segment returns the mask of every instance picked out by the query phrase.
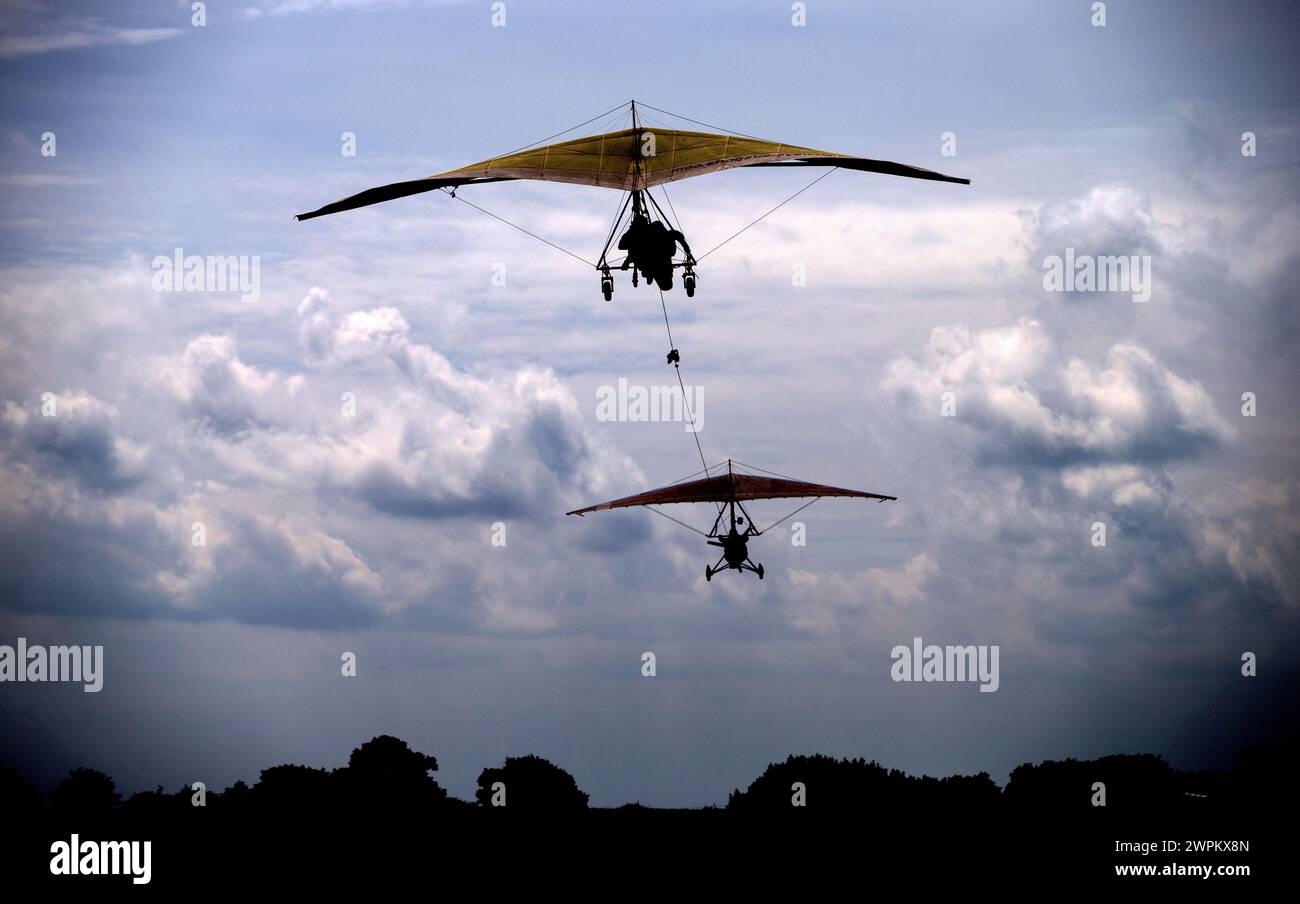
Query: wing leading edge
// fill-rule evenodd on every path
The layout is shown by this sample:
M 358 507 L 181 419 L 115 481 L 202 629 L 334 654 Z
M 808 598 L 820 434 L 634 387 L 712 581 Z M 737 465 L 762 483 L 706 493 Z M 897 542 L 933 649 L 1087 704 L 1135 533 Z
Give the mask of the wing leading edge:
M 820 497 L 853 497 L 892 501 L 897 497 L 788 479 L 744 474 L 722 474 L 693 481 L 676 484 L 571 511 L 566 514 L 582 516 L 590 512 L 626 507 L 681 503 L 714 502 L 741 502 L 766 499 Z
M 536 180 L 586 185 L 632 191 L 726 169 L 754 166 L 826 166 L 912 178 L 966 184 L 971 181 L 908 165 L 859 157 L 748 137 L 682 130 L 652 129 L 643 127 L 581 138 L 513 153 L 428 177 L 372 188 L 295 217 L 300 221 L 443 188 L 510 180 Z M 652 145 L 653 154 L 644 155 Z

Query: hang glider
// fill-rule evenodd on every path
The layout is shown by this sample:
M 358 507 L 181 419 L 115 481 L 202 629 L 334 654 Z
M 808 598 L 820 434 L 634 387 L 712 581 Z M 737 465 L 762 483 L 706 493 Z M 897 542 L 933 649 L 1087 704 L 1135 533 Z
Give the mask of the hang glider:
M 532 180 L 594 186 L 629 192 L 640 191 L 683 179 L 740 167 L 821 166 L 970 185 L 969 179 L 955 177 L 914 166 L 732 135 L 642 127 L 580 138 L 491 159 L 427 177 L 372 188 L 295 217 L 301 221 L 439 189 L 514 180 Z M 653 143 L 653 155 L 643 155 L 642 151 Z
M 750 561 L 747 547 L 748 539 L 762 534 L 820 498 L 829 497 L 852 497 L 894 502 L 896 497 L 796 480 L 767 472 L 759 474 L 736 472 L 736 466 L 753 471 L 761 470 L 729 460 L 724 464 L 707 469 L 703 478 L 671 484 L 667 486 L 571 511 L 566 514 L 580 516 L 599 511 L 641 506 L 650 507 L 669 504 L 712 503 L 717 505 L 718 513 L 708 534 L 697 530 L 708 538 L 708 544 L 723 548 L 723 553 L 715 565 L 706 567 L 706 581 L 722 570 L 754 571 L 761 581 L 764 575 L 763 566 Z M 810 502 L 764 529 L 757 530 L 743 503 L 757 500 L 811 498 Z
M 634 284 L 638 275 L 662 289 L 672 288 L 672 269 L 682 267 L 687 296 L 694 296 L 696 261 L 679 227 L 673 225 L 649 190 L 680 180 L 731 169 L 753 167 L 826 167 L 969 185 L 969 180 L 906 164 L 873 159 L 741 135 L 656 127 L 640 122 L 636 101 L 615 109 L 620 112 L 629 107 L 632 125 L 628 128 L 525 149 L 427 177 L 374 187 L 296 216 L 301 221 L 436 190 L 449 190 L 453 197 L 460 187 L 506 181 L 531 180 L 601 187 L 629 193 L 595 267 L 602 273 L 602 291 L 608 301 L 612 296 L 612 268 L 631 269 Z M 611 263 L 607 256 L 630 205 L 632 218 L 618 248 L 628 253 L 620 263 Z M 678 243 L 682 246 L 682 257 L 675 260 Z

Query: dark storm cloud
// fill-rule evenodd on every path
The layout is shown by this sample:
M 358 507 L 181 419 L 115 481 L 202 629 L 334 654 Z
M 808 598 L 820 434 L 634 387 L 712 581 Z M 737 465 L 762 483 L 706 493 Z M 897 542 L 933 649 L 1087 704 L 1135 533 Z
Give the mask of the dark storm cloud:
M 32 510 L 18 517 L 9 509 L 0 522 L 0 596 L 4 608 L 17 612 L 134 619 L 163 616 L 174 613 L 170 594 L 151 580 L 157 568 L 176 567 L 180 553 L 146 513 L 113 520 L 98 512 L 86 517 L 53 509 L 48 511 Z
M 568 390 L 549 372 L 530 367 L 480 378 L 459 370 L 430 347 L 409 339 L 407 322 L 391 307 L 332 315 L 328 295 L 314 289 L 297 308 L 307 367 L 262 368 L 243 359 L 237 339 L 230 334 L 202 334 L 143 361 L 103 389 L 118 394 L 120 407 L 83 393 L 54 397 L 49 417 L 10 400 L 2 412 L 0 448 L 11 485 L 36 478 L 40 493 L 16 493 L 0 515 L 9 538 L 4 604 L 17 610 L 204 620 L 224 617 L 254 624 L 355 631 L 394 619 L 461 629 L 539 630 L 554 626 L 554 620 L 530 609 L 529 593 L 473 574 L 490 566 L 492 550 L 478 535 L 494 521 L 552 520 L 585 495 L 585 486 L 607 483 L 605 472 L 629 467 L 586 427 Z M 517 541 L 512 556 L 554 558 Z M 444 615 L 435 614 L 448 593 L 458 600 Z M 625 534 L 632 542 L 646 539 L 645 530 Z M 432 535 L 409 520 L 429 522 Z M 412 530 L 420 551 L 412 556 Z
M 511 487 L 488 481 L 488 486 L 476 489 L 464 497 L 456 497 L 433 487 L 423 493 L 408 483 L 390 467 L 383 463 L 374 463 L 358 476 L 353 489 L 355 495 L 379 512 L 406 517 L 438 520 L 442 519 L 478 517 L 493 518 L 526 516 L 536 508 L 536 498 L 522 498 L 517 484 Z
M 10 401 L 0 411 L 0 436 L 10 460 L 26 462 L 41 472 L 55 478 L 70 478 L 87 489 L 102 492 L 125 490 L 142 479 L 145 467 L 143 451 L 120 434 L 118 424 L 120 418 L 116 408 L 86 394 L 59 394 L 47 393 L 36 403 L 24 406 Z
M 213 549 L 211 575 L 199 595 L 200 605 L 211 614 L 233 618 L 249 624 L 309 628 L 356 630 L 374 626 L 382 620 L 373 601 L 382 588 L 377 575 L 350 549 L 325 537 L 299 536 L 250 519 L 236 522 L 231 537 Z M 305 551 L 300 547 L 305 541 L 313 546 Z

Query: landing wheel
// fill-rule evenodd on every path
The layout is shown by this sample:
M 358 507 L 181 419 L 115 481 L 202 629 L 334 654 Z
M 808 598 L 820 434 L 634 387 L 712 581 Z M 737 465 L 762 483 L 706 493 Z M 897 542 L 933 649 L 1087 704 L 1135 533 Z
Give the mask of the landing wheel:
M 711 567 L 706 565 L 706 571 L 705 569 L 706 578 L 706 582 L 710 582 L 713 575 L 713 571 Z
M 632 283 L 635 288 L 639 285 L 638 278 L 638 274 L 637 270 L 634 265 L 632 272 Z
M 611 276 L 604 276 L 601 280 L 601 289 L 603 296 L 606 301 L 611 301 L 613 292 L 613 281 Z
M 764 576 L 764 569 L 762 564 L 757 564 L 756 570 L 759 580 L 763 580 Z
M 688 299 L 694 296 L 696 281 L 695 275 L 692 273 L 688 273 L 684 275 L 684 285 Z

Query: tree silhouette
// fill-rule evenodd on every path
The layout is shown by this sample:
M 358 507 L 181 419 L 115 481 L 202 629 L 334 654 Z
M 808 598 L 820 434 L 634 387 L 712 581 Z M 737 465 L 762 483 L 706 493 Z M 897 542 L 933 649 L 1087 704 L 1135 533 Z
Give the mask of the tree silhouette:
M 392 736 L 384 735 L 375 737 L 353 750 L 347 766 L 335 772 L 340 792 L 350 804 L 371 807 L 400 807 L 405 809 L 442 804 L 447 800 L 447 792 L 429 774 L 439 769 L 436 757 L 412 750 L 404 741 Z
M 1061 761 L 1046 761 L 1038 765 L 1024 764 L 1012 771 L 1004 796 L 1008 805 L 1019 809 L 1084 812 L 1093 809 L 1093 784 L 1099 782 L 1105 785 L 1107 809 L 1163 811 L 1187 802 L 1178 775 L 1162 757 L 1150 754 L 1110 756 L 1091 761 L 1068 759 Z
M 379 844 L 416 840 L 424 836 L 408 831 L 429 813 L 468 826 L 478 824 L 472 812 L 493 810 L 494 784 L 504 784 L 506 811 L 562 816 L 587 813 L 590 800 L 567 771 L 536 755 L 506 758 L 502 766 L 486 768 L 479 774 L 473 804 L 450 797 L 433 777 L 439 761 L 395 737 L 381 734 L 353 749 L 346 766 L 332 770 L 288 763 L 263 770 L 252 789 L 240 780 L 219 794 L 209 790 L 206 808 L 191 807 L 192 789 L 186 785 L 170 793 L 162 787 L 139 792 L 123 803 L 111 778 L 91 768 L 74 769 L 50 792 L 48 807 L 15 771 L 0 764 L 0 811 L 47 823 L 62 833 L 99 820 L 112 820 L 145 833 L 184 829 L 199 832 L 247 834 L 264 828 L 279 843 L 302 843 L 304 855 L 343 819 L 357 814 Z M 783 818 L 829 813 L 894 825 L 912 813 L 922 818 L 1007 819 L 1015 825 L 1104 825 L 1109 811 L 1142 818 L 1204 814 L 1282 812 L 1298 801 L 1294 744 L 1244 749 L 1233 774 L 1177 771 L 1161 758 L 1147 753 L 1017 766 L 1003 791 L 984 773 L 937 778 L 911 775 L 864 759 L 838 759 L 821 755 L 794 756 L 770 765 L 744 790 L 732 791 L 725 810 L 743 817 L 775 813 Z M 669 811 L 629 803 L 593 818 L 641 823 L 658 820 Z M 711 833 L 718 824 L 704 810 L 676 810 L 672 825 Z M 1094 782 L 1106 783 L 1107 808 L 1091 808 Z M 793 807 L 794 785 L 801 785 L 801 807 Z
M 589 795 L 582 791 L 569 773 L 545 759 L 534 755 L 527 755 L 522 757 L 507 757 L 502 768 L 485 768 L 478 777 L 475 798 L 480 806 L 491 807 L 494 791 L 492 786 L 499 782 L 505 785 L 506 811 L 562 813 L 585 810 L 588 806 Z
M 802 784 L 804 807 L 811 812 L 901 812 L 941 808 L 990 809 L 998 805 L 1000 791 L 987 773 L 938 779 L 927 776 L 915 777 L 896 769 L 887 769 L 876 762 L 862 759 L 838 759 L 821 755 L 788 757 L 783 763 L 772 764 L 743 792 L 736 790 L 728 797 L 727 809 L 739 811 L 769 811 L 790 810 L 794 805 L 794 784 Z
M 479 773 L 473 804 L 450 797 L 433 778 L 438 760 L 384 734 L 353 749 L 346 766 L 330 770 L 289 763 L 267 768 L 253 787 L 237 781 L 221 793 L 209 792 L 206 808 L 191 807 L 192 788 L 143 790 L 122 804 L 111 778 L 92 769 L 74 769 L 43 801 L 12 769 L 0 769 L 0 849 L 11 853 L 0 877 L 48 882 L 51 844 L 79 832 L 82 838 L 147 839 L 160 843 L 153 882 L 193 882 L 236 862 L 239 880 L 333 881 L 359 864 L 425 865 L 431 855 L 474 871 L 481 857 L 488 870 L 500 868 L 499 840 L 514 835 L 519 847 L 511 853 L 550 867 L 572 851 L 576 837 L 591 860 L 593 845 L 626 845 L 629 838 L 670 837 L 681 848 L 712 856 L 720 839 L 779 838 L 790 862 L 857 863 L 864 850 L 875 853 L 895 868 L 977 874 L 1002 856 L 1013 857 L 1017 871 L 1041 869 L 1046 877 L 1111 874 L 1115 838 L 1211 837 L 1286 818 L 1296 805 L 1295 745 L 1243 750 L 1233 774 L 1177 771 L 1157 755 L 1132 755 L 1021 765 L 1001 792 L 987 774 L 919 777 L 863 759 L 795 755 L 770 765 L 744 790 L 733 790 L 725 808 L 663 809 L 636 804 L 594 809 L 569 772 L 536 755 L 512 757 Z M 493 784 L 504 784 L 506 813 L 520 813 L 522 821 L 492 815 Z M 1090 807 L 1094 781 L 1107 783 L 1107 808 Z M 792 806 L 793 784 L 802 783 L 805 807 Z M 1251 850 L 1252 864 L 1268 852 Z
M 253 788 L 251 796 L 258 808 L 280 813 L 311 812 L 325 808 L 328 804 L 333 789 L 329 774 L 325 769 L 293 764 L 286 764 L 263 770 L 258 781 Z
M 239 780 L 215 798 L 215 804 L 226 812 L 236 812 L 248 809 L 251 805 L 252 791 L 244 781 Z
M 184 787 L 173 793 L 166 792 L 162 786 L 157 786 L 155 790 L 136 792 L 124 803 L 122 808 L 125 813 L 133 818 L 152 818 L 168 815 L 181 815 L 189 805 L 190 790 Z
M 24 781 L 18 772 L 0 762 L 0 813 L 4 813 L 10 818 L 21 818 L 39 810 L 43 803 L 38 792 Z
M 120 801 L 120 796 L 112 779 L 100 771 L 88 768 L 78 768 L 71 771 L 51 792 L 49 798 L 52 805 L 59 811 L 80 816 L 98 816 L 110 814 Z
M 1300 772 L 1294 766 L 1300 756 L 1300 742 L 1293 736 L 1286 743 L 1274 746 L 1252 745 L 1240 751 L 1237 766 L 1232 778 L 1235 795 L 1242 803 L 1260 806 L 1276 805 L 1284 801 L 1300 802 Z

